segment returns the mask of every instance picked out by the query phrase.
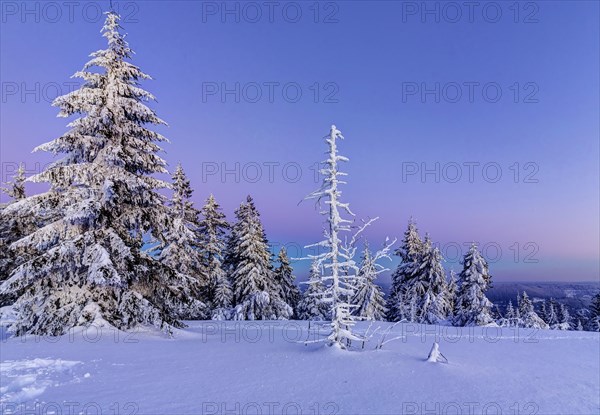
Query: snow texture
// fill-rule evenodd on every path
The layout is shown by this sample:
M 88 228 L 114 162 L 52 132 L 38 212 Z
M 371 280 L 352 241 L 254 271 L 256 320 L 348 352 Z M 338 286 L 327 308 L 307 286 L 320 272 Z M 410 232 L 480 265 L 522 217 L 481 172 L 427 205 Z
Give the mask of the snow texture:
M 128 332 L 93 331 L 51 339 L 35 337 L 4 339 L 2 345 L 2 410 L 9 415 L 12 403 L 20 402 L 27 408 L 57 402 L 66 414 L 65 402 L 77 402 L 78 414 L 86 403 L 94 402 L 106 413 L 114 413 L 114 402 L 123 413 L 156 414 L 198 414 L 249 413 L 253 403 L 260 405 L 261 413 L 281 413 L 286 404 L 289 413 L 296 413 L 294 405 L 309 415 L 317 406 L 321 413 L 354 414 L 390 414 L 457 413 L 470 414 L 517 413 L 560 414 L 592 414 L 600 412 L 600 338 L 597 333 L 587 332 L 474 327 L 454 328 L 404 323 L 395 326 L 388 336 L 401 338 L 385 344 L 381 350 L 374 350 L 377 335 L 362 349 L 346 352 L 312 343 L 305 346 L 302 341 L 308 337 L 307 321 L 224 322 L 206 321 L 188 321 L 189 328 L 174 331 L 174 338 L 141 331 Z M 435 340 L 450 364 L 429 364 L 425 360 Z M 363 334 L 371 323 L 357 322 L 355 332 Z M 382 332 L 393 323 L 374 323 Z M 279 406 L 268 412 L 269 401 Z M 329 335 L 326 327 L 320 336 Z

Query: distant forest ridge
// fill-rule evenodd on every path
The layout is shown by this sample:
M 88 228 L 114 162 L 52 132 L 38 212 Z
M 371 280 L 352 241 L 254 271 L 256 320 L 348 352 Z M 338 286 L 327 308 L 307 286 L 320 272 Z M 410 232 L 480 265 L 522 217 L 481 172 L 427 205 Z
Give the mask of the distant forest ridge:
M 495 304 L 505 306 L 510 299 L 514 303 L 518 293 L 526 291 L 533 302 L 552 298 L 575 309 L 588 307 L 592 298 L 600 289 L 600 282 L 493 282 L 492 288 L 486 293 L 488 298 Z

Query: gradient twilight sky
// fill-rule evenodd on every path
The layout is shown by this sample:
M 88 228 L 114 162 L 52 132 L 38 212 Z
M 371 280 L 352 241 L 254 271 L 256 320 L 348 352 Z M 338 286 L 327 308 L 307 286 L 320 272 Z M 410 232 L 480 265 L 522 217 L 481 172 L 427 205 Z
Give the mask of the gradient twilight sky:
M 382 243 L 386 235 L 401 237 L 410 216 L 439 244 L 447 259 L 446 268 L 459 270 L 458 257 L 472 240 L 481 243 L 495 281 L 599 280 L 599 119 L 599 2 L 589 1 L 487 2 L 480 2 L 471 17 L 465 2 L 428 2 L 427 7 L 441 15 L 422 14 L 422 2 L 361 1 L 272 3 L 272 16 L 266 3 L 179 1 L 115 2 L 131 46 L 137 53 L 133 61 L 156 79 L 143 84 L 159 101 L 153 106 L 170 127 L 158 129 L 171 139 L 164 156 L 172 168 L 180 161 L 193 182 L 198 207 L 212 191 L 230 220 L 236 207 L 250 192 L 261 212 L 269 239 L 275 247 L 287 245 L 291 257 L 304 255 L 297 247 L 320 240 L 322 221 L 312 202 L 297 203 L 316 186 L 315 163 L 323 159 L 326 148 L 322 138 L 334 122 L 346 137 L 339 149 L 351 160 L 344 169 L 350 174 L 343 194 L 359 218 L 381 216 L 367 234 L 372 247 Z M 31 173 L 52 158 L 45 154 L 31 154 L 32 148 L 65 132 L 66 123 L 48 103 L 60 91 L 69 92 L 69 77 L 83 66 L 89 53 L 105 46 L 97 10 L 109 2 L 76 2 L 71 11 L 61 2 L 2 2 L 0 76 L 2 83 L 0 138 L 2 181 L 8 181 L 16 163 L 23 161 Z M 411 87 L 434 89 L 437 82 L 441 91 L 439 104 L 433 94 L 407 94 Z M 211 87 L 235 89 L 236 82 L 241 90 L 238 103 L 234 94 L 207 94 Z M 494 104 L 495 88 L 482 95 L 484 84 L 499 87 L 502 95 Z M 421 177 L 422 169 L 437 170 L 441 177 L 437 184 L 434 172 Z M 294 264 L 299 276 L 303 276 L 308 264 Z M 467 83 L 478 82 L 471 101 Z M 256 102 L 257 84 L 263 96 Z M 455 99 L 458 84 L 463 96 Z M 295 102 L 297 87 L 303 95 Z M 270 103 L 269 84 L 274 92 Z

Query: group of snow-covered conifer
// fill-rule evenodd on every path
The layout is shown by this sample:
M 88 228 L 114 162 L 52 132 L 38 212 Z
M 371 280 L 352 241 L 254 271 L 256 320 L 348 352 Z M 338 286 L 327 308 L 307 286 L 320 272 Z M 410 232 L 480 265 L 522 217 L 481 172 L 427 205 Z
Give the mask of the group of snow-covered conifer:
M 168 173 L 166 161 L 158 155 L 166 138 L 149 128 L 164 123 L 146 103 L 155 97 L 140 87 L 140 81 L 151 78 L 130 62 L 133 53 L 120 30 L 118 13 L 110 11 L 102 31 L 109 47 L 93 53 L 85 67 L 74 75 L 83 81 L 79 89 L 54 100 L 61 117 L 72 117 L 67 133 L 35 149 L 60 156 L 42 172 L 26 178 L 22 167 L 5 191 L 12 199 L 0 210 L 0 303 L 3 319 L 15 334 L 61 335 L 73 327 L 101 323 L 125 330 L 138 325 L 150 325 L 166 329 L 182 326 L 181 320 L 192 319 L 247 320 L 294 319 L 330 321 L 328 341 L 343 347 L 361 336 L 351 332 L 354 320 L 387 320 L 434 324 L 515 326 L 564 329 L 575 328 L 598 330 L 600 318 L 600 295 L 585 319 L 572 320 L 566 308 L 550 301 L 539 316 L 525 293 L 501 315 L 485 295 L 492 283 L 488 265 L 474 244 L 465 256 L 461 273 L 447 277 L 442 256 L 427 235 L 422 239 L 412 219 L 396 252 L 402 261 L 392 275 L 392 285 L 387 300 L 376 279 L 385 269 L 380 260 L 389 258 L 393 243 L 388 240 L 375 252 L 366 243 L 359 254 L 357 243 L 373 220 L 357 225 L 349 205 L 342 201 L 340 186 L 345 184 L 339 164 L 348 160 L 339 154 L 337 144 L 344 137 L 334 125 L 325 139 L 329 156 L 324 162 L 322 186 L 306 198 L 316 200 L 326 219 L 323 241 L 316 243 L 320 253 L 307 258 L 312 263 L 303 294 L 296 284 L 290 260 L 283 248 L 273 260 L 257 208 L 250 195 L 235 212 L 235 220 L 230 224 L 212 195 L 199 210 L 192 202 L 192 187 L 181 165 L 176 167 L 169 182 L 156 178 Z M 47 192 L 26 196 L 24 181 L 48 183 Z M 171 198 L 164 197 L 165 188 L 171 192 Z

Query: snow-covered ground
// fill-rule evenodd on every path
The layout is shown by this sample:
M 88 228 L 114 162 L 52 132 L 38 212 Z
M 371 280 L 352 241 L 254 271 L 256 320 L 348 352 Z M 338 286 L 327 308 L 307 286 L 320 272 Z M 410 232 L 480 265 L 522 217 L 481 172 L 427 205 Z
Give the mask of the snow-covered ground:
M 99 413 L 106 414 L 305 414 L 318 415 L 351 414 L 594 414 L 600 413 L 600 337 L 598 333 L 517 329 L 465 328 L 397 324 L 385 339 L 400 338 L 384 345 L 382 350 L 374 350 L 380 335 L 391 323 L 376 323 L 370 328 L 382 327 L 362 349 L 356 344 L 355 351 L 348 352 L 313 344 L 305 345 L 296 341 L 316 337 L 307 330 L 307 322 L 211 322 L 191 321 L 187 329 L 176 331 L 173 338 L 151 331 L 127 333 L 93 329 L 57 338 L 10 338 L 2 332 L 0 398 L 2 413 L 55 414 Z M 425 362 L 436 337 L 448 364 Z M 357 331 L 365 331 L 369 324 L 360 323 Z

